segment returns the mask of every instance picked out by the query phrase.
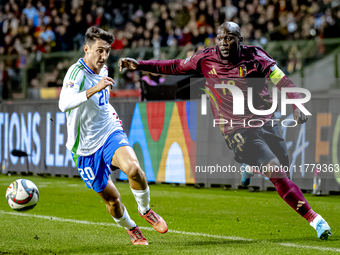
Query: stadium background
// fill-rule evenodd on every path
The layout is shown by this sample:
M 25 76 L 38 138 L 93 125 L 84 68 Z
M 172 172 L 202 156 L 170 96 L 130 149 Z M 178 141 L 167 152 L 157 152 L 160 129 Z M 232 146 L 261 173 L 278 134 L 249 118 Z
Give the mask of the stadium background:
M 0 160 L 7 171 L 26 172 L 26 158 L 19 159 L 9 153 L 14 149 L 20 149 L 32 155 L 27 158 L 29 165 L 28 169 L 34 173 L 74 176 L 77 172 L 65 147 L 66 135 L 65 116 L 57 109 L 57 101 L 64 76 L 69 66 L 83 56 L 82 46 L 86 29 L 90 26 L 95 25 L 112 32 L 116 38 L 108 61 L 109 73 L 117 82 L 117 86 L 111 93 L 111 102 L 119 114 L 149 181 L 212 185 L 229 185 L 235 189 L 239 184 L 239 174 L 195 174 L 194 166 L 218 164 L 222 165 L 235 164 L 217 129 L 208 132 L 211 115 L 209 121 L 199 114 L 199 101 L 192 100 L 189 88 L 190 77 L 156 76 L 141 72 L 126 71 L 120 74 L 116 63 L 120 57 L 132 57 L 138 59 L 162 59 L 185 58 L 202 48 L 215 45 L 217 27 L 225 20 L 232 20 L 240 25 L 244 43 L 262 47 L 276 60 L 279 67 L 299 86 L 309 89 L 312 93 L 312 101 L 306 105 L 313 115 L 308 123 L 297 128 L 284 131 L 292 160 L 298 165 L 306 163 L 338 164 L 338 144 L 340 123 L 338 117 L 339 68 L 340 6 L 339 1 L 324 0 L 318 1 L 307 0 L 277 1 L 258 0 L 248 1 L 146 1 L 141 4 L 130 0 L 120 4 L 116 1 L 11 1 L 0 1 L 0 84 L 2 101 L 0 111 L 1 145 Z M 313 190 L 317 194 L 340 190 L 340 176 L 333 172 L 319 174 L 309 171 L 295 174 L 292 179 L 304 190 Z M 252 185 L 264 190 L 272 186 L 270 182 L 261 178 L 254 178 Z M 124 180 L 124 175 L 116 172 L 115 177 Z M 167 101 L 149 102 L 163 99 Z

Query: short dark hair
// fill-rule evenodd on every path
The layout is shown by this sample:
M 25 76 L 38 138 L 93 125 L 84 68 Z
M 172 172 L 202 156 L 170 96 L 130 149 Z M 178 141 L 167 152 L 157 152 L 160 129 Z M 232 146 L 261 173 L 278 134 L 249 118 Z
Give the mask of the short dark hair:
M 111 45 L 114 41 L 115 40 L 114 35 L 113 35 L 102 29 L 94 26 L 87 28 L 87 30 L 85 36 L 85 44 L 89 44 L 90 45 L 94 44 L 96 40 L 103 40 L 107 42 Z

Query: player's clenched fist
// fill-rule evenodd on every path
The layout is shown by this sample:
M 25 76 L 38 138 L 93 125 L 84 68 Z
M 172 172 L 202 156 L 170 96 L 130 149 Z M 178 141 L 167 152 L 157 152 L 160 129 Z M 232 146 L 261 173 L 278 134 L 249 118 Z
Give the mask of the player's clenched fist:
M 120 58 L 118 64 L 120 69 L 120 73 L 123 69 L 123 68 L 127 68 L 131 70 L 133 70 L 137 69 L 137 68 L 139 64 L 135 59 L 131 58 Z

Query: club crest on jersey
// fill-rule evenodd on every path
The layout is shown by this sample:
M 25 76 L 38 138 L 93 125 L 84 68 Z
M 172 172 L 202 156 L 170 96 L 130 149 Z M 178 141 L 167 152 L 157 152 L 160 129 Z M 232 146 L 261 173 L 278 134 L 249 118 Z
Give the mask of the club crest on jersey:
M 247 67 L 245 66 L 240 66 L 239 69 L 239 76 L 241 77 L 245 77 L 247 74 Z
M 74 87 L 74 83 L 73 82 L 69 82 L 66 84 L 66 88 L 70 88 Z
M 191 56 L 187 58 L 186 57 L 184 64 L 185 64 L 190 60 L 192 56 Z

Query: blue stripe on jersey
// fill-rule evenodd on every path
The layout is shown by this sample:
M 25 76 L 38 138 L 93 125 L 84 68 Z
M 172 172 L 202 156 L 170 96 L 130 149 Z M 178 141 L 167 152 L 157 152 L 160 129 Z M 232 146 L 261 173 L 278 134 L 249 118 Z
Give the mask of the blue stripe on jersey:
M 85 63 L 82 58 L 78 61 L 85 67 L 85 70 L 91 74 L 95 74 L 94 71 L 91 70 Z

